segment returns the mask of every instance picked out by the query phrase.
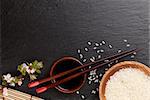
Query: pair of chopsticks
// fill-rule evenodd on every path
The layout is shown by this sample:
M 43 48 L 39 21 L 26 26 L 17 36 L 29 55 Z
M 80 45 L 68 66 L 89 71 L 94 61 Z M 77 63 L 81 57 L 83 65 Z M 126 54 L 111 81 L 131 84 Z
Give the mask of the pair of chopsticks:
M 58 85 L 68 81 L 72 79 L 82 75 L 91 71 L 107 64 L 114 61 L 127 56 L 134 53 L 135 52 L 137 52 L 141 50 L 142 49 L 134 49 L 132 50 L 126 51 L 110 56 L 107 57 L 96 61 L 85 64 L 81 66 L 79 66 L 70 70 L 66 71 L 63 72 L 53 76 L 43 79 L 33 82 L 29 83 L 28 86 L 30 88 L 34 87 L 45 82 L 49 82 L 48 81 L 56 79 L 68 74 L 69 74 L 77 70 L 85 68 L 91 65 L 98 64 L 96 63 L 104 62 L 102 63 L 97 65 L 89 69 L 89 68 L 86 69 L 81 72 L 77 73 L 73 75 L 69 76 L 68 77 L 61 80 L 56 81 L 55 83 L 49 84 L 49 85 L 38 88 L 36 90 L 37 93 L 41 93 L 45 91 L 50 88 L 54 88 L 54 87 L 58 86 Z M 105 60 L 108 60 L 106 63 Z

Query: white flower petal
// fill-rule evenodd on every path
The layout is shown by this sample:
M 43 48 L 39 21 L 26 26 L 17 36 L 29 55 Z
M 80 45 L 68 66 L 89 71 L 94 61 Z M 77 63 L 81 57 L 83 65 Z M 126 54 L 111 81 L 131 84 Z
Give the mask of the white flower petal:
M 29 69 L 29 66 L 24 67 L 27 69 Z
M 32 66 L 32 63 L 28 64 L 31 66 Z
M 11 79 L 11 74 L 8 73 L 7 75 L 3 75 L 5 81 L 6 80 L 9 84 L 11 82 L 12 78 Z
M 15 85 L 15 83 L 10 83 L 9 85 L 14 87 Z
M 6 79 L 7 81 L 7 75 L 3 75 L 5 81 Z
M 11 76 L 10 72 L 9 74 L 8 72 L 7 77 L 10 78 Z
M 31 71 L 28 67 L 28 69 L 26 69 L 27 73 L 31 73 Z
M 15 80 L 15 78 L 13 77 L 11 77 L 10 80 Z
M 35 71 L 35 69 L 32 69 L 30 72 L 33 74 Z
M 22 81 L 18 81 L 18 85 L 21 86 L 22 85 Z
M 9 79 L 6 80 L 8 84 L 9 83 L 12 81 Z
M 26 63 L 24 63 L 21 65 L 25 68 L 27 66 Z

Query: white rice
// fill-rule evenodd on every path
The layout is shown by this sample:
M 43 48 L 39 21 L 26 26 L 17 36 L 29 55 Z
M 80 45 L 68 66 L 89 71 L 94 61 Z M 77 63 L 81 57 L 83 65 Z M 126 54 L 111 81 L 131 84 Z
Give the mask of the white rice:
M 137 69 L 133 68 L 125 68 L 120 70 L 110 77 L 110 81 L 109 79 L 106 85 L 106 89 L 105 94 L 106 100 L 150 100 L 150 76 L 147 75 L 143 72 Z

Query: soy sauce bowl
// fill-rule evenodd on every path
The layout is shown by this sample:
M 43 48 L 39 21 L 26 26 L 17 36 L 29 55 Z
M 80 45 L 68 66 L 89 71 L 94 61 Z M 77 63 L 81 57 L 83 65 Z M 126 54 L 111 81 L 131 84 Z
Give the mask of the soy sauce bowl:
M 79 60 L 73 57 L 64 57 L 60 59 L 55 62 L 54 63 L 50 71 L 50 76 L 52 76 L 65 71 L 72 69 L 79 66 L 83 65 Z M 71 80 L 59 85 L 55 87 L 58 91 L 65 93 L 72 93 L 78 90 L 82 87 L 85 82 L 86 78 L 87 75 L 85 74 L 83 75 L 82 75 L 73 79 L 71 79 Z M 52 84 L 53 83 L 59 80 L 66 78 L 71 75 L 75 74 L 82 71 L 80 70 L 73 72 L 70 74 L 64 76 L 55 80 L 52 80 Z

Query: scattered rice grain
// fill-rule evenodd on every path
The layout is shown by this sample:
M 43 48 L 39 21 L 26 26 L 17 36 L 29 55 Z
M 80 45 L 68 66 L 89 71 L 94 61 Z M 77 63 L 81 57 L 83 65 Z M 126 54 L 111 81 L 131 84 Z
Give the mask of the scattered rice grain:
M 106 44 L 106 43 L 103 39 L 102 44 Z
M 111 50 L 113 47 L 112 45 L 108 45 Z
M 98 49 L 96 48 L 98 47 L 93 47 L 94 50 Z
M 82 93 L 81 98 L 81 99 L 85 99 L 85 97 Z
M 98 78 L 98 75 L 96 75 L 96 78 Z
M 88 45 L 92 45 L 92 42 L 88 41 L 87 43 Z
M 86 47 L 83 49 L 87 52 L 89 49 Z
M 99 79 L 97 79 L 93 82 L 96 83 L 100 82 L 99 81 Z
M 100 50 L 95 51 L 98 53 L 100 53 Z
M 130 47 L 130 44 L 127 44 L 126 47 Z
M 104 60 L 105 63 L 106 61 L 106 63 L 110 61 L 108 60 Z
M 98 48 L 99 44 L 100 43 L 95 43 L 95 47 L 96 45 Z
M 102 53 L 105 51 L 102 49 L 99 51 Z
M 103 75 L 100 73 L 99 76 L 100 77 Z
M 92 80 L 95 80 L 96 78 L 94 76 Z
M 92 82 L 93 81 L 88 81 L 89 86 Z
M 135 52 L 132 54 L 136 55 L 138 53 Z
M 121 51 L 119 48 L 118 53 L 122 52 L 122 49 Z
M 89 66 L 89 70 L 91 67 L 92 66 Z
M 91 91 L 92 94 L 96 94 L 96 91 L 94 90 Z
M 78 48 L 77 53 L 81 53 L 81 50 L 79 49 Z
M 80 94 L 80 92 L 78 91 L 76 91 L 76 94 Z
M 125 39 L 122 41 L 127 42 L 127 40 Z
M 96 61 L 92 58 L 90 58 L 90 61 L 92 62 Z
M 108 67 L 111 67 L 111 64 L 108 64 Z
M 101 55 L 98 55 L 98 59 L 102 58 L 101 57 Z
M 120 61 L 116 60 L 115 63 L 118 63 Z
M 102 44 L 103 43 L 99 43 L 100 47 Z
M 87 60 L 88 59 L 83 59 L 83 62 L 86 62 Z
M 95 75 L 97 70 L 97 69 L 90 71 L 90 75 Z
M 99 88 L 96 88 L 97 93 L 99 90 Z
M 95 60 L 95 58 L 96 57 L 92 56 L 92 59 Z
M 83 58 L 83 54 L 79 54 L 81 60 Z
M 132 55 L 131 54 L 131 58 L 134 58 L 136 56 Z
M 92 80 L 92 76 L 90 76 L 89 75 L 88 80 Z

